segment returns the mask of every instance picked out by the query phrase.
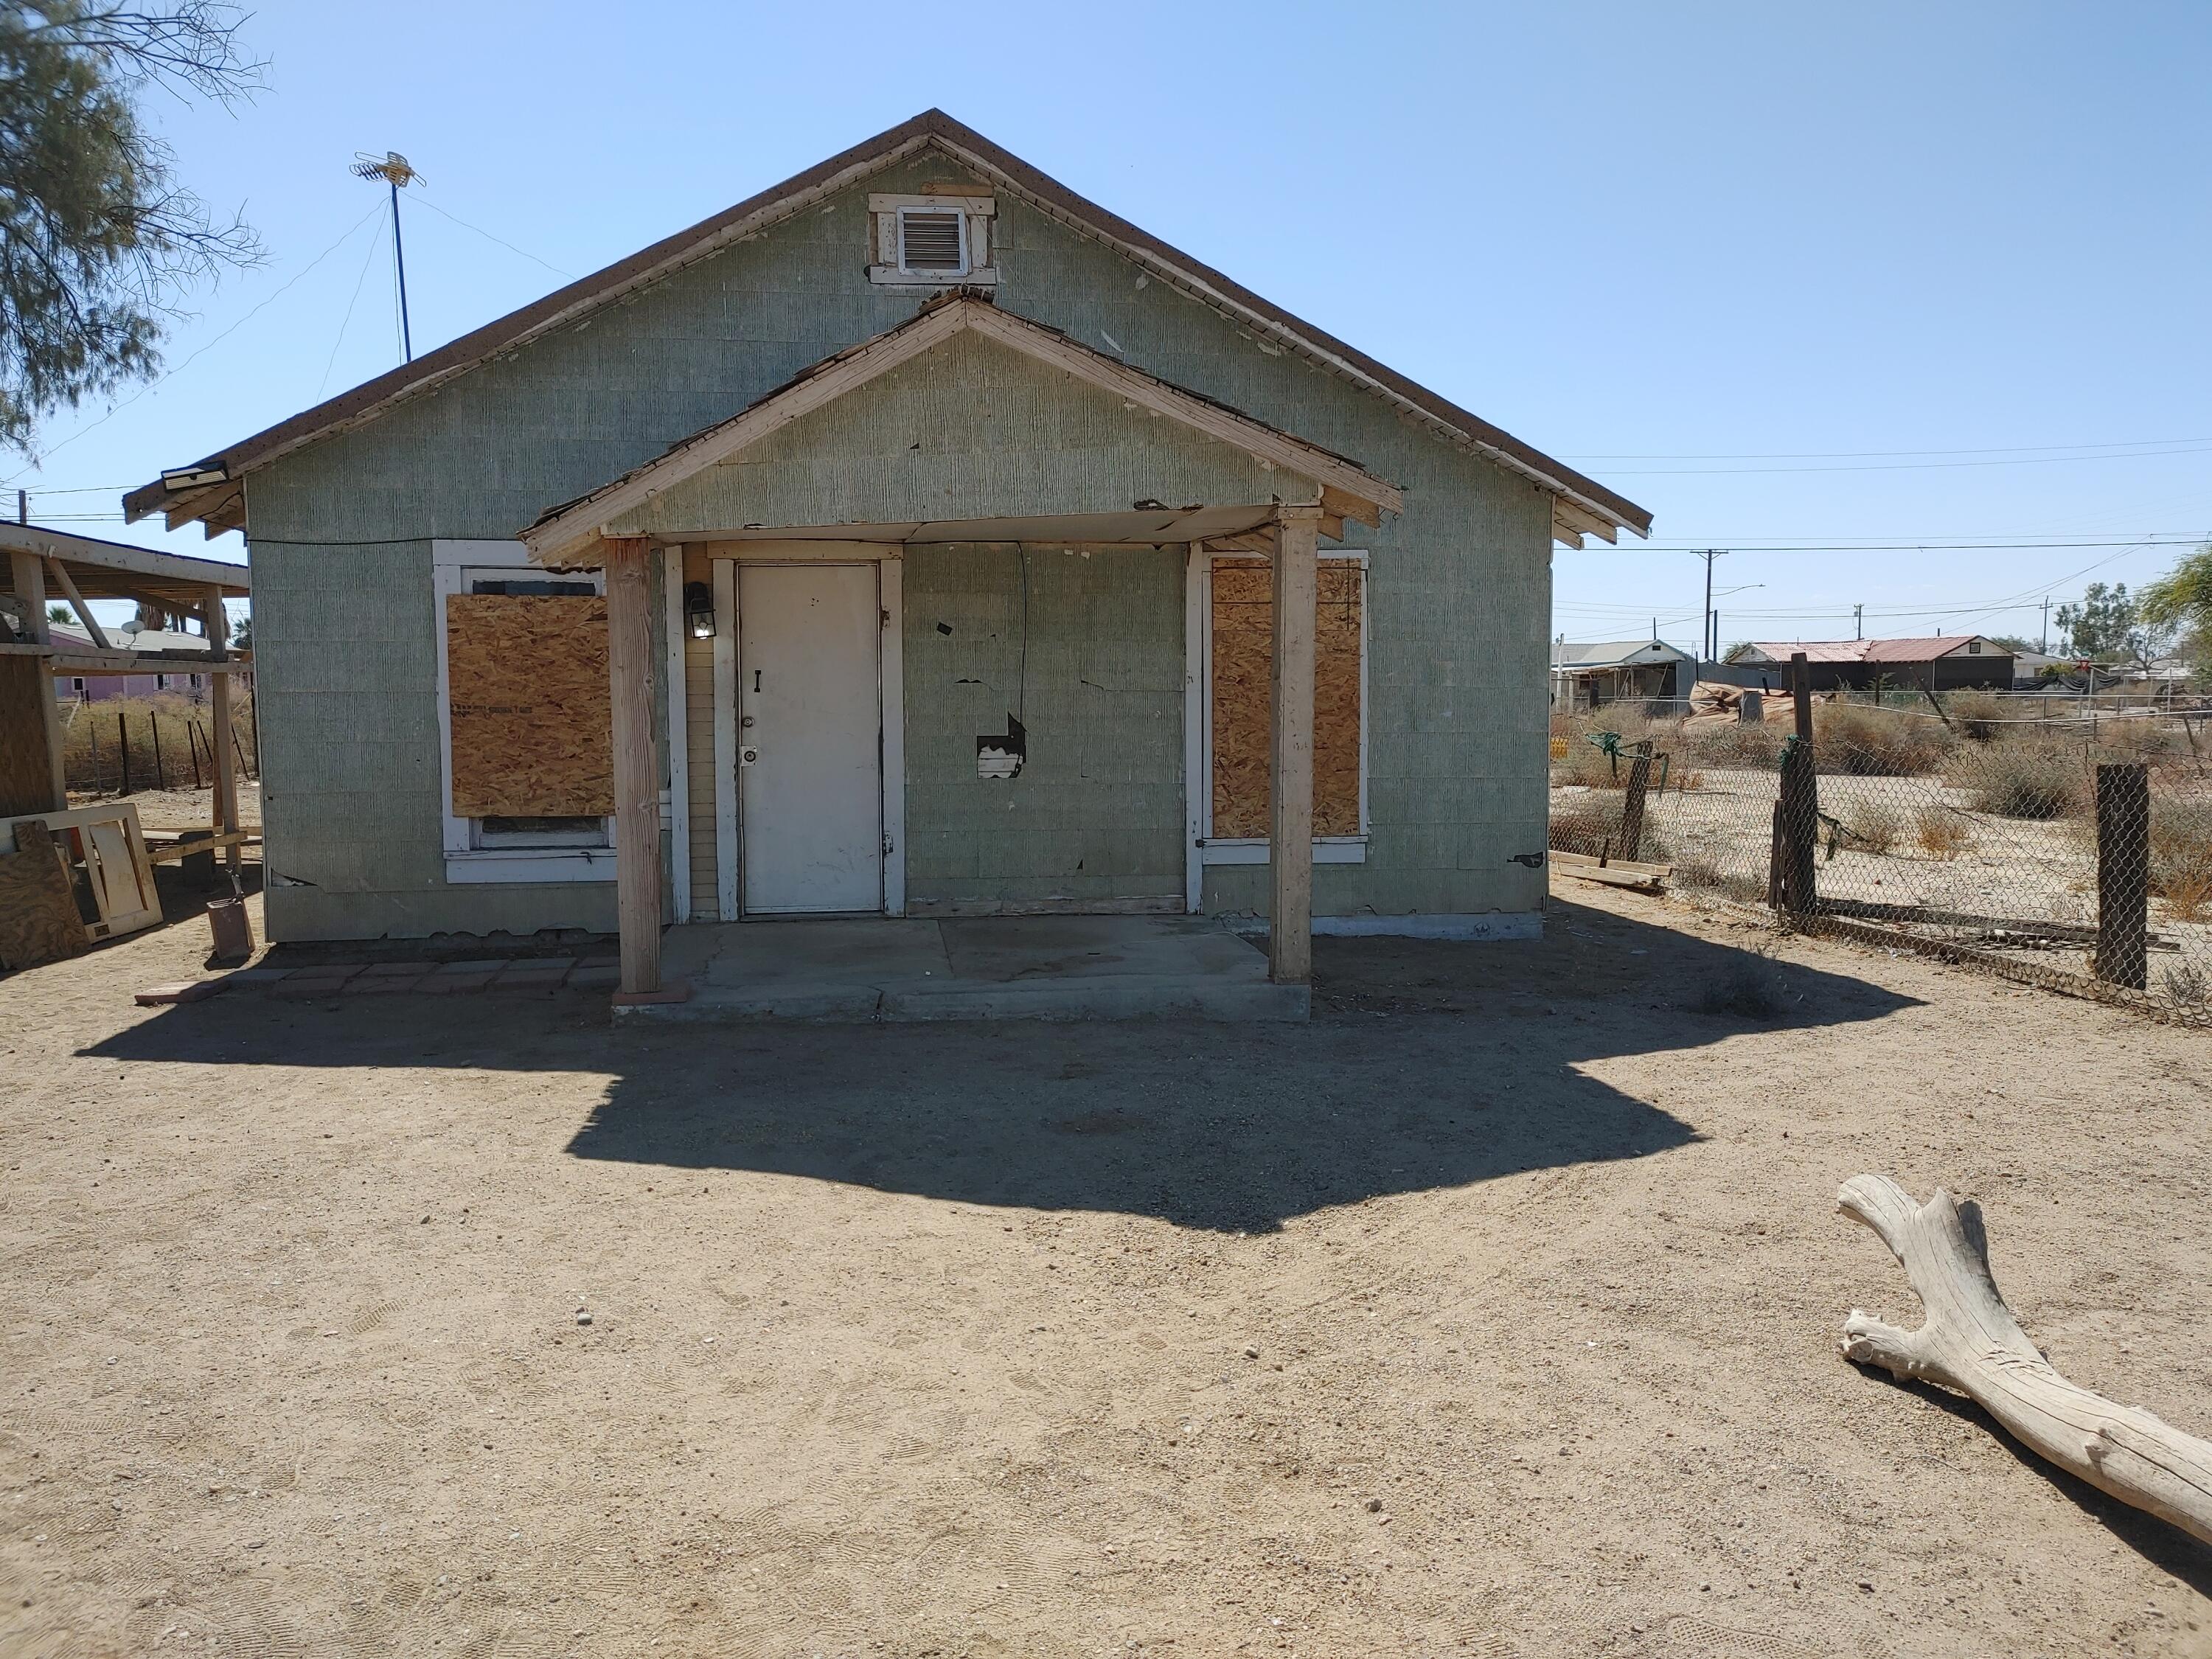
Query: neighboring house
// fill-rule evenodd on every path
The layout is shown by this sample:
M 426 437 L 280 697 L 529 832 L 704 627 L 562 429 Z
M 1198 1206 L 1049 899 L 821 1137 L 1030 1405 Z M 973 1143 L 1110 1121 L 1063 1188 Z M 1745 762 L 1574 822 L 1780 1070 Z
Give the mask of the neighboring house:
M 1813 690 L 1874 689 L 1881 686 L 1932 690 L 2010 689 L 2015 673 L 2012 651 L 1984 635 L 1832 641 L 1759 641 L 1738 647 L 1726 659 L 1732 665 L 1772 673 L 1776 690 L 1785 685 L 1782 676 L 1793 653 L 1807 655 Z
M 1531 933 L 1546 893 L 1547 644 L 1552 543 L 1649 529 L 1644 510 L 1238 286 L 933 110 L 389 374 L 130 494 L 128 513 L 245 531 L 253 549 L 270 936 L 281 940 L 623 925 L 625 990 L 658 981 L 659 925 L 820 913 L 932 915 L 1081 912 L 1277 915 L 1277 937 L 1303 941 L 1302 898 L 1324 928 Z M 1277 593 L 1313 614 L 1274 627 Z
M 1584 644 L 1558 641 L 1553 647 L 1552 706 L 1556 713 L 1575 713 L 1622 701 L 1675 705 L 1675 712 L 1686 712 L 1698 676 L 1696 656 L 1657 640 Z
M 205 672 L 164 671 L 143 673 L 54 676 L 55 695 L 62 702 L 93 702 L 118 698 L 179 697 L 197 704 L 208 701 L 212 676 Z M 178 630 L 119 629 L 115 637 L 118 643 L 137 652 L 198 651 L 206 648 L 204 637 Z M 58 649 L 89 652 L 94 645 L 88 635 L 57 623 L 51 629 L 52 641 Z M 250 689 L 250 675 L 241 672 L 235 678 L 241 690 Z

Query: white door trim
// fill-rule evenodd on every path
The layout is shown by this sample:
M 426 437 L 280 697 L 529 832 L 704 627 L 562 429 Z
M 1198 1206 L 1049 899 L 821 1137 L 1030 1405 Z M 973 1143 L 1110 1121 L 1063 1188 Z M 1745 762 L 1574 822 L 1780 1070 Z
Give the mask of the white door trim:
M 902 683 L 902 562 L 896 556 L 884 556 L 878 560 L 880 739 L 882 802 L 879 815 L 884 834 L 883 898 L 884 914 L 894 917 L 906 915 L 905 775 Z
M 680 544 L 662 548 L 665 627 L 665 673 L 671 838 L 669 865 L 674 922 L 687 922 L 691 917 L 691 890 L 686 678 L 684 656 L 686 633 L 684 611 L 684 549 Z
M 717 916 L 722 921 L 736 921 L 740 916 L 737 782 L 737 586 L 734 561 L 717 557 L 712 566 L 716 619 L 713 653 Z
M 1186 552 L 1186 690 L 1184 702 L 1184 794 L 1186 828 L 1186 909 L 1193 915 L 1203 913 L 1204 860 L 1202 854 L 1211 787 L 1209 718 L 1210 631 L 1211 561 L 1201 543 L 1191 543 Z

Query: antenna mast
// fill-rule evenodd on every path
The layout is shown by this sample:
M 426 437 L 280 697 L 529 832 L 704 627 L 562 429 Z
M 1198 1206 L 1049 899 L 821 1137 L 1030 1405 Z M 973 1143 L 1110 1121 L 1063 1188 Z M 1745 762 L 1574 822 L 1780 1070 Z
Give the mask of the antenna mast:
M 411 332 L 407 301 L 399 208 L 399 191 L 404 185 L 422 181 L 421 174 L 397 151 L 387 151 L 381 158 L 359 151 L 349 171 L 359 179 L 385 180 L 389 187 L 394 243 L 395 268 L 404 358 L 411 363 Z

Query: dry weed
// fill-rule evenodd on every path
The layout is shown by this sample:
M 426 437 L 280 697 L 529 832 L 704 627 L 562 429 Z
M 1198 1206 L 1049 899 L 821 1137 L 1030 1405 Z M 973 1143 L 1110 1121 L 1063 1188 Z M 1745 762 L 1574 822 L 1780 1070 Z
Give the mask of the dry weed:
M 1954 859 L 1972 842 L 1969 827 L 1955 812 L 1939 806 L 1929 806 L 1921 809 L 1916 823 L 1916 840 L 1922 851 L 1933 859 L 1946 862 Z

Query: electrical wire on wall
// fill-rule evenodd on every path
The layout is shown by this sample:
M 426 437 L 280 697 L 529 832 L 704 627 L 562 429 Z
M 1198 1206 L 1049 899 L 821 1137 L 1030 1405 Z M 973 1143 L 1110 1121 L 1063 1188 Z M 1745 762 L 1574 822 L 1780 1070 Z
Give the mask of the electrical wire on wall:
M 1030 592 L 1028 555 L 1025 544 L 1017 543 L 1018 571 L 1021 600 L 1020 620 L 1020 636 L 1016 708 L 1014 712 L 1018 719 L 1025 719 L 1026 658 L 1029 638 Z

